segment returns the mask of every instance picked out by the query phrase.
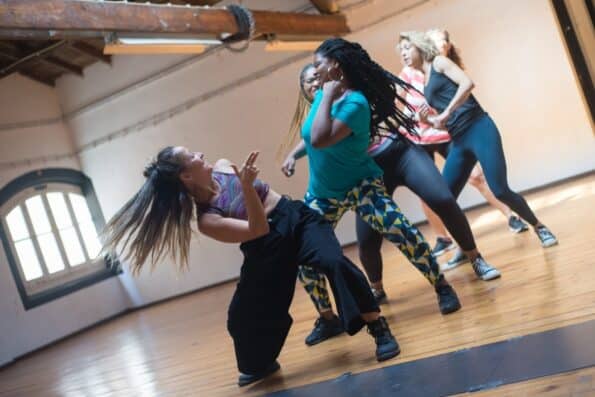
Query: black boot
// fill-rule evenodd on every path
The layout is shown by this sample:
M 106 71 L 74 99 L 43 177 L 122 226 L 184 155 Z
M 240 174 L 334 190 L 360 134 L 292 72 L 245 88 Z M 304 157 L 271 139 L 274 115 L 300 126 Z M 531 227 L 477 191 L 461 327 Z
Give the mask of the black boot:
M 248 385 L 265 378 L 280 369 L 280 364 L 276 361 L 266 369 L 260 373 L 256 374 L 240 374 L 238 379 L 238 383 L 239 387 L 242 387 Z
M 328 320 L 323 317 L 320 317 L 316 320 L 314 328 L 308 336 L 306 337 L 305 342 L 308 346 L 312 346 L 344 332 L 340 319 L 335 315 L 334 315 L 332 319 Z
M 382 361 L 387 360 L 396 356 L 401 352 L 398 344 L 391 332 L 386 320 L 382 315 L 378 319 L 367 324 L 368 329 L 368 333 L 374 337 L 376 345 L 376 357 L 378 361 Z
M 435 290 L 437 295 L 440 312 L 444 315 L 457 311 L 461 308 L 461 304 L 455 291 L 445 279 L 441 279 L 435 286 Z

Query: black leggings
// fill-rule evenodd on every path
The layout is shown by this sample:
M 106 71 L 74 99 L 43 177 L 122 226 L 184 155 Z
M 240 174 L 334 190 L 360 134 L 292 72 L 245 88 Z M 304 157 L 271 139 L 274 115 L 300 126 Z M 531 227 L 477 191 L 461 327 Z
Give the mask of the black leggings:
M 393 142 L 390 146 L 374 158 L 376 162 L 384 171 L 384 182 L 388 192 L 391 196 L 397 187 L 402 185 L 407 187 L 428 205 L 441 219 L 452 236 L 463 250 L 468 251 L 476 248 L 474 238 L 467 220 L 439 171 L 432 160 L 423 149 L 413 144 L 398 140 Z M 382 259 L 380 250 L 383 236 L 374 230 L 366 223 L 357 216 L 356 221 L 356 229 L 360 259 L 370 281 L 374 283 L 382 280 Z
M 531 225 L 536 225 L 538 220 L 523 197 L 510 189 L 507 179 L 506 163 L 499 131 L 490 116 L 484 114 L 473 122 L 470 127 L 452 140 L 450 151 L 447 157 L 443 172 L 444 179 L 455 197 L 459 196 L 471 172 L 477 161 L 480 163 L 487 183 L 494 196 Z
M 289 309 L 295 290 L 298 266 L 307 264 L 325 275 L 329 281 L 335 298 L 339 316 L 346 331 L 352 336 L 366 324 L 360 314 L 380 311 L 363 273 L 345 256 L 330 224 L 320 215 L 301 202 L 283 198 L 269 216 L 270 232 L 263 237 L 241 244 L 244 260 L 238 285 L 229 307 L 227 328 L 233 339 L 239 372 L 247 374 L 258 374 L 271 365 L 279 355 L 292 323 Z

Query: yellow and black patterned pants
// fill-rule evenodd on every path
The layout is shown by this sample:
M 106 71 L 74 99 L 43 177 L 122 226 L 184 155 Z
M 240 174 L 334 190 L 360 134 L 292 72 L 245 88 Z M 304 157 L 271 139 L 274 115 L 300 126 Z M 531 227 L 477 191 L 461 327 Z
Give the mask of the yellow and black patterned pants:
M 352 210 L 374 229 L 382 234 L 387 240 L 391 241 L 428 280 L 434 286 L 441 276 L 439 265 L 432 255 L 430 246 L 418 229 L 411 224 L 387 192 L 381 179 L 365 179 L 359 185 L 348 192 L 345 198 L 341 200 L 330 198 L 317 198 L 307 192 L 305 199 L 306 205 L 322 214 L 324 218 L 335 226 L 346 211 Z M 300 266 L 298 277 L 312 300 L 318 311 L 325 311 L 331 309 L 331 305 L 325 279 L 323 275 L 312 268 L 307 266 Z

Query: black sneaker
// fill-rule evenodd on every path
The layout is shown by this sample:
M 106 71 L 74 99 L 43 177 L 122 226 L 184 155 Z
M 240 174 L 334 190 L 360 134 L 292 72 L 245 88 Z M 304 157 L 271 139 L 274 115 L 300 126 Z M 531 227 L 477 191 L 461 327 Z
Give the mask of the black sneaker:
M 436 243 L 433 249 L 432 248 L 432 253 L 434 257 L 438 257 L 447 252 L 455 248 L 456 244 L 449 238 L 438 237 L 436 241 Z
M 262 372 L 258 374 L 240 374 L 238 381 L 238 386 L 241 387 L 251 384 L 264 378 L 272 374 L 280 369 L 280 364 L 276 361 Z
M 479 256 L 472 261 L 472 266 L 475 273 L 481 280 L 487 281 L 495 279 L 501 276 L 500 272 L 495 268 L 490 265 L 480 256 Z
M 509 230 L 514 233 L 521 233 L 528 230 L 528 225 L 524 222 L 517 216 L 513 215 L 508 219 Z
M 306 337 L 305 342 L 308 346 L 312 346 L 324 341 L 330 338 L 338 335 L 344 332 L 342 325 L 339 318 L 335 314 L 332 319 L 328 320 L 323 317 L 319 317 L 316 321 L 313 329 L 310 334 Z
M 377 304 L 379 305 L 384 304 L 388 303 L 387 296 L 384 290 L 378 290 L 374 288 L 371 288 L 373 294 Z
M 463 251 L 459 249 L 455 253 L 451 259 L 445 264 L 441 265 L 442 270 L 449 270 L 459 266 L 460 265 L 464 263 L 469 262 L 469 258 L 467 256 Z
M 461 308 L 461 304 L 455 291 L 448 283 L 444 281 L 442 285 L 436 285 L 435 288 L 437 295 L 440 311 L 444 315 L 457 311 Z
M 546 227 L 545 226 L 541 226 L 536 229 L 536 232 L 541 242 L 542 247 L 547 248 L 558 244 L 558 241 L 551 231 Z
M 367 324 L 368 329 L 368 333 L 374 337 L 376 345 L 376 355 L 377 361 L 382 361 L 387 360 L 396 356 L 401 352 L 398 344 L 391 332 L 386 320 L 382 315 L 378 319 Z

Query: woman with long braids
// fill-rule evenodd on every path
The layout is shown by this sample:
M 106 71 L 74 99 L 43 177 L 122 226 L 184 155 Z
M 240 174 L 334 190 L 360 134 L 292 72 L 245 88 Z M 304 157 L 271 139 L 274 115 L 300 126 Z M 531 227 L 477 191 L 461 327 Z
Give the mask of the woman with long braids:
M 419 231 L 409 223 L 387 192 L 382 180 L 382 170 L 367 153 L 371 138 L 378 136 L 382 127 L 396 130 L 400 124 L 413 131 L 414 122 L 395 106 L 395 101 L 404 101 L 397 94 L 395 85 L 403 83 L 375 63 L 360 45 L 338 38 L 326 40 L 315 52 L 313 65 L 323 89 L 316 92 L 310 111 L 302 127 L 302 139 L 290 157 L 300 152 L 303 144 L 309 160 L 310 176 L 308 188 L 305 198 L 306 204 L 320 213 L 335 226 L 345 212 L 351 209 L 370 226 L 396 245 L 409 260 L 429 281 L 437 293 L 440 309 L 443 314 L 454 312 L 461 307 L 455 292 L 442 275 L 435 259 L 431 254 L 429 246 Z M 313 331 L 305 341 L 310 345 L 315 344 L 337 333 L 337 321 L 322 316 L 317 320 Z M 308 292 L 324 290 L 324 278 L 319 272 L 307 266 L 300 266 L 300 277 Z M 327 294 L 322 301 L 311 294 L 319 312 L 329 311 L 330 305 Z M 283 166 L 286 173 L 292 173 L 291 157 Z
M 380 361 L 399 355 L 399 347 L 380 311 L 363 273 L 345 257 L 330 224 L 300 201 L 294 201 L 273 191 L 268 184 L 256 178 L 259 170 L 254 166 L 258 153 L 252 152 L 240 169 L 226 160 L 218 160 L 212 167 L 202 153 L 192 152 L 183 147 L 165 147 L 144 170 L 146 181 L 140 189 L 108 223 L 105 233 L 107 251 L 123 254 L 121 259 L 130 260 L 133 273 L 139 273 L 148 260 L 154 265 L 168 252 L 183 267 L 187 266 L 192 220 L 196 210 L 199 232 L 219 241 L 240 244 L 244 259 L 238 285 L 229 307 L 227 328 L 234 342 L 238 368 L 241 373 L 238 384 L 242 386 L 252 383 L 278 370 L 277 358 L 293 321 L 288 311 L 294 294 L 298 265 L 306 264 L 326 274 L 336 299 L 342 326 L 351 336 L 366 325 L 376 344 L 376 358 Z
M 383 178 L 388 194 L 392 196 L 398 186 L 406 186 L 439 213 L 459 243 L 473 261 L 473 269 L 481 280 L 491 280 L 500 276 L 499 271 L 486 263 L 477 250 L 469 224 L 437 168 L 422 149 L 414 144 L 424 137 L 409 133 L 401 127 L 402 134 L 393 133 L 383 136 L 369 147 L 368 151 L 376 163 L 384 172 Z M 360 260 L 372 285 L 373 292 L 379 304 L 386 302 L 386 294 L 383 287 L 382 276 L 383 263 L 381 254 L 382 234 L 376 231 L 363 220 L 357 216 L 356 221 L 356 230 Z M 324 280 L 312 282 L 307 271 L 299 273 L 300 278 L 320 314 L 313 332 L 306 339 L 307 345 L 315 344 L 342 332 L 338 318 L 334 315 Z M 292 141 L 295 134 L 291 131 L 300 124 L 299 115 L 304 114 L 304 106 L 310 102 L 317 87 L 313 66 L 307 64 L 300 76 L 300 99 L 287 140 Z M 285 160 L 282 170 L 288 176 L 292 176 L 296 160 L 305 155 L 305 144 L 301 141 Z M 406 98 L 411 105 L 410 96 L 416 90 L 408 89 Z M 434 134 L 435 139 L 439 140 L 448 134 L 443 131 L 442 135 Z
M 424 95 L 429 105 L 440 113 L 432 115 L 429 106 L 420 112 L 420 118 L 435 128 L 447 129 L 452 138 L 452 142 L 442 174 L 454 196 L 458 198 L 475 164 L 479 161 L 490 189 L 498 200 L 504 203 L 533 227 L 543 247 L 548 247 L 557 244 L 557 240 L 550 230 L 539 221 L 522 196 L 511 190 L 508 184 L 506 165 L 500 134 L 492 119 L 483 109 L 472 94 L 473 82 L 459 66 L 447 57 L 440 55 L 437 48 L 429 36 L 421 32 L 408 32 L 400 34 L 399 43 L 404 61 L 409 66 L 423 73 L 425 77 Z

